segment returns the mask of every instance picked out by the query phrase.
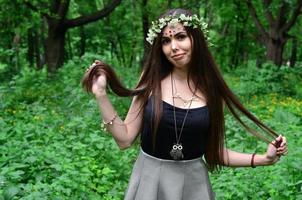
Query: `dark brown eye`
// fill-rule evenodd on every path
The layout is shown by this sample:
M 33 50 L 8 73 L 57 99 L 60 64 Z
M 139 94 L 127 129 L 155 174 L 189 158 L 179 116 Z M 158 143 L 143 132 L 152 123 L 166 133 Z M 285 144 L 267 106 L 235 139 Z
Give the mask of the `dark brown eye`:
M 168 44 L 170 41 L 171 40 L 167 38 L 163 38 L 162 41 L 162 45 Z
M 182 40 L 186 38 L 188 36 L 185 34 L 179 34 L 179 36 L 178 34 L 176 38 L 179 40 Z

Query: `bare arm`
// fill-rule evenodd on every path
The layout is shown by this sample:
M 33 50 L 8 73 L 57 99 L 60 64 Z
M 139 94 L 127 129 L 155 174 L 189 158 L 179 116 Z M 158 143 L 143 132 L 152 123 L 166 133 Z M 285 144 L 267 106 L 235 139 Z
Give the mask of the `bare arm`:
M 254 157 L 254 161 L 253 159 L 254 166 L 260 166 L 271 165 L 275 163 L 279 160 L 281 155 L 283 155 L 287 154 L 286 138 L 281 136 L 279 136 L 273 143 L 277 141 L 282 140 L 281 146 L 277 148 L 273 145 L 269 143 L 267 150 L 265 154 L 256 154 Z M 225 148 L 224 151 L 224 165 L 232 167 L 251 167 L 252 161 L 252 154 L 251 154 L 236 152 L 232 150 Z
M 131 146 L 138 134 L 142 123 L 143 114 L 143 110 L 140 111 L 141 104 L 138 101 L 136 97 L 134 97 L 131 105 L 127 115 L 124 121 L 119 117 L 112 105 L 106 93 L 100 95 L 96 95 L 97 104 L 98 104 L 101 115 L 104 122 L 108 122 L 112 121 L 112 124 L 107 124 L 106 127 L 107 129 L 112 135 L 118 145 L 120 149 L 125 149 Z M 114 120 L 111 119 L 115 118 Z
M 224 163 L 226 166 L 235 167 L 251 167 L 252 155 L 253 154 L 243 153 L 238 152 L 228 149 L 225 148 L 224 151 Z M 268 165 L 270 164 L 270 160 L 266 158 L 266 156 L 262 154 L 256 154 L 254 158 L 254 166 L 261 166 Z
M 107 129 L 112 135 L 121 150 L 130 147 L 139 133 L 141 127 L 143 116 L 143 111 L 141 107 L 141 104 L 136 97 L 134 97 L 125 120 L 123 121 L 118 115 L 118 114 L 111 103 L 107 95 L 106 90 L 107 82 L 107 78 L 103 72 L 99 76 L 95 76 L 93 80 L 92 89 L 93 94 L 95 95 L 101 116 Z M 93 68 L 93 65 L 98 63 L 101 61 L 95 61 L 95 63 L 91 65 Z

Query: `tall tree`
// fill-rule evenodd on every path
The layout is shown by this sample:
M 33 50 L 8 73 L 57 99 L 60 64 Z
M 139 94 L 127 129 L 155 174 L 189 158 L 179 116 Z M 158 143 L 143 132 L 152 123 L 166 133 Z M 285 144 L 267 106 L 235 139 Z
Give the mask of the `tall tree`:
M 286 0 L 281 0 L 279 4 L 279 8 L 276 16 L 273 15 L 272 10 L 272 0 L 262 0 L 262 4 L 263 6 L 265 19 L 268 26 L 267 30 L 261 21 L 255 8 L 251 0 L 245 0 L 250 14 L 255 24 L 261 35 L 262 41 L 265 45 L 266 49 L 266 55 L 267 59 L 273 61 L 276 65 L 280 66 L 283 60 L 282 58 L 284 47 L 286 43 L 290 37 L 288 33 L 293 26 L 297 20 L 298 16 L 301 14 L 302 0 L 297 0 L 296 4 L 292 3 L 291 4 Z M 291 9 L 292 13 L 290 14 Z
M 46 61 L 48 71 L 53 72 L 59 67 L 63 64 L 64 59 L 64 55 L 65 35 L 67 30 L 75 27 L 80 26 L 96 21 L 109 15 L 121 2 L 121 0 L 113 0 L 107 5 L 102 9 L 90 14 L 81 16 L 73 19 L 67 19 L 67 14 L 70 2 L 70 0 L 52 0 L 51 4 L 49 5 L 47 10 L 38 8 L 37 6 L 28 1 L 25 1 L 26 5 L 33 10 L 40 13 L 46 20 L 48 27 L 48 31 L 44 46 L 45 46 L 45 63 Z

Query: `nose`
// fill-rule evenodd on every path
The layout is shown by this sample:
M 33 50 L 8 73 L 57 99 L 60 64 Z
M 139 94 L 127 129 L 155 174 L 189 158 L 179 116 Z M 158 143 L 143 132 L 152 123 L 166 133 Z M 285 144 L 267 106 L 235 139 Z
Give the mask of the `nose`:
M 171 43 L 171 47 L 173 51 L 176 51 L 178 49 L 177 42 L 176 41 L 172 39 Z

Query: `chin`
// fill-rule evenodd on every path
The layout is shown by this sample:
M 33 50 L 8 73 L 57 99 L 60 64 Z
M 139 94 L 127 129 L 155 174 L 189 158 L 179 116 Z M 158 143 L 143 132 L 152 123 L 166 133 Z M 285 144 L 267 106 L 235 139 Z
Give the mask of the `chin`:
M 180 68 L 183 68 L 187 66 L 189 63 L 187 62 L 180 62 L 174 65 L 178 67 Z

